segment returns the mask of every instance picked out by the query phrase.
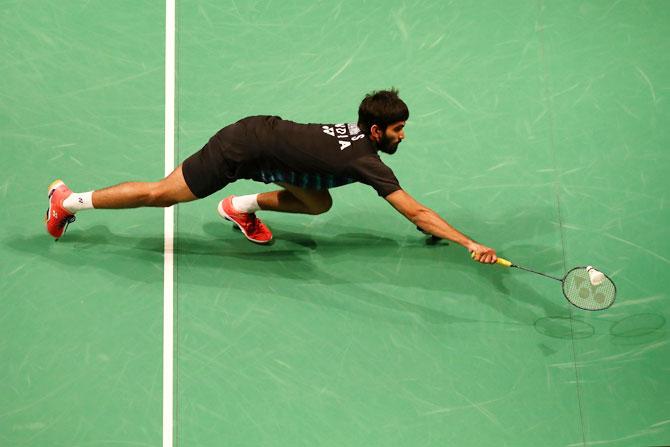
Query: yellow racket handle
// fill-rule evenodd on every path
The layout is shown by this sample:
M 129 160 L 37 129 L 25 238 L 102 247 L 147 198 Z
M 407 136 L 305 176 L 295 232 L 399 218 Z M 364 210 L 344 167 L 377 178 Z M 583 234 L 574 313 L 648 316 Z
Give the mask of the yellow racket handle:
M 506 267 L 510 267 L 514 264 L 508 260 L 503 258 L 498 257 L 496 261 L 497 264 Z
M 496 264 L 506 267 L 510 267 L 513 265 L 512 262 L 506 259 L 499 257 L 498 257 L 496 261 Z M 470 257 L 474 259 L 476 253 L 472 252 Z

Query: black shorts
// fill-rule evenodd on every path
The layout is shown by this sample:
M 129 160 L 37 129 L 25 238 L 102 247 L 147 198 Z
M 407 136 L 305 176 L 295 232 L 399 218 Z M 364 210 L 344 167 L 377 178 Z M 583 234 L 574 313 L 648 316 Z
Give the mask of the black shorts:
M 248 148 L 242 146 L 240 135 L 244 133 L 243 125 L 239 122 L 223 128 L 206 143 L 203 148 L 186 159 L 182 165 L 182 171 L 187 185 L 193 194 L 199 198 L 204 198 L 220 190 L 227 185 L 239 179 L 240 170 L 244 163 L 245 155 L 249 152 Z

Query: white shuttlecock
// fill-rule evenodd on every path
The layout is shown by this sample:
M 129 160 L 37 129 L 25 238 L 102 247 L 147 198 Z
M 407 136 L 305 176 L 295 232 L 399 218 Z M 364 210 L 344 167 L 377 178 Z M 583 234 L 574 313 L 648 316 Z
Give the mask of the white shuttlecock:
M 593 286 L 596 286 L 602 283 L 605 279 L 605 275 L 591 266 L 587 266 L 587 268 L 586 269 L 589 275 L 590 281 Z

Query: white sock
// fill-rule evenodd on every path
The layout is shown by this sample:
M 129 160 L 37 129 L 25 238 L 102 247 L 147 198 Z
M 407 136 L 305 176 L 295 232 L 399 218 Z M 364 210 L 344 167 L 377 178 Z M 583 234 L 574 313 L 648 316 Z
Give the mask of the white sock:
M 92 202 L 92 195 L 93 191 L 82 193 L 73 193 L 63 201 L 63 207 L 67 210 L 72 213 L 76 213 L 77 211 L 94 208 Z
M 239 212 L 248 213 L 253 213 L 260 210 L 257 200 L 258 194 L 253 194 L 251 195 L 237 196 L 232 199 L 232 204 L 234 209 Z

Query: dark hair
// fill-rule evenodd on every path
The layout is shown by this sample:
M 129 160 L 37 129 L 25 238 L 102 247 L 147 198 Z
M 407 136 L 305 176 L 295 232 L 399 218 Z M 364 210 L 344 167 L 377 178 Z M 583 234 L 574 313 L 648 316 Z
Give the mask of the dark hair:
M 389 125 L 399 121 L 406 121 L 409 117 L 409 111 L 407 106 L 403 100 L 399 98 L 397 89 L 390 90 L 375 91 L 366 95 L 359 107 L 358 114 L 358 128 L 366 135 L 370 135 L 372 125 L 377 124 L 383 131 Z

